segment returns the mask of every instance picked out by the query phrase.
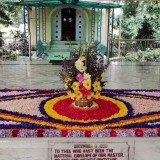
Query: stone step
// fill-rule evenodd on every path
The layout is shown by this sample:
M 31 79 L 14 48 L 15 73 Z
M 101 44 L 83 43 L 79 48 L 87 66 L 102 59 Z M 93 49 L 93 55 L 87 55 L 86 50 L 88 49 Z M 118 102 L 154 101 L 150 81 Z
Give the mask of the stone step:
M 60 49 L 65 50 L 69 49 L 69 46 L 61 46 L 63 47 L 58 46 L 54 45 L 56 46 L 52 46 L 51 45 L 50 50 L 57 50 L 55 49 L 59 50 Z
M 79 49 L 79 46 L 70 46 L 72 47 L 66 46 L 61 47 L 59 46 L 51 46 L 50 51 L 52 50 L 53 51 L 64 51 L 77 50 Z
M 48 51 L 48 56 L 54 58 L 58 59 L 56 58 L 60 59 L 58 58 L 62 59 L 60 58 L 64 59 L 61 57 L 69 57 L 70 56 L 70 52 L 64 51 L 65 52 L 59 51 L 50 51 L 49 53 Z
M 52 41 L 51 44 L 65 45 L 71 45 L 69 44 L 74 45 L 80 45 L 80 43 L 84 44 L 86 42 L 84 41 Z
M 56 51 L 52 52 L 49 52 L 48 57 L 49 62 L 53 64 L 61 64 L 62 62 L 65 58 L 69 59 L 70 55 L 70 53 L 68 52 L 57 52 L 59 51 L 55 52 Z
M 48 57 L 47 57 L 50 63 L 57 64 L 61 64 L 62 62 L 65 58 L 69 59 L 70 57 L 70 51 L 78 51 L 80 44 L 80 42 L 83 46 L 84 49 L 85 43 L 86 42 L 81 43 L 83 42 L 77 41 L 52 41 L 50 48 L 48 52 Z

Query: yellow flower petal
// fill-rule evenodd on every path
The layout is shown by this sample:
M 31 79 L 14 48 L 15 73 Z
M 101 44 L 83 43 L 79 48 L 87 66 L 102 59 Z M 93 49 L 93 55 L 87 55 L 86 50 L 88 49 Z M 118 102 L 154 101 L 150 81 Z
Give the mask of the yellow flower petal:
M 92 89 L 91 88 L 91 81 L 87 80 L 84 80 L 83 82 L 83 86 L 88 90 Z
M 103 90 L 102 89 L 100 82 L 101 81 L 95 81 L 93 85 L 92 84 L 94 92 L 99 91 Z
M 76 100 L 80 100 L 82 97 L 82 93 L 80 91 L 76 91 L 75 94 L 75 96 Z
M 74 91 L 78 91 L 79 89 L 79 83 L 78 82 L 74 82 L 72 85 L 72 87 Z

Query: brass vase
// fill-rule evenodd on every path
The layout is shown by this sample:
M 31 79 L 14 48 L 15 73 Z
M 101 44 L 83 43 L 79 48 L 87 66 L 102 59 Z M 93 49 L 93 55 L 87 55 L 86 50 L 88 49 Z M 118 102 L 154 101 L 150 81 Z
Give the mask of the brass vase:
M 92 103 L 92 99 L 81 98 L 80 100 L 76 100 L 75 103 L 75 105 L 81 108 L 86 107 L 88 108 L 92 106 L 93 102 Z

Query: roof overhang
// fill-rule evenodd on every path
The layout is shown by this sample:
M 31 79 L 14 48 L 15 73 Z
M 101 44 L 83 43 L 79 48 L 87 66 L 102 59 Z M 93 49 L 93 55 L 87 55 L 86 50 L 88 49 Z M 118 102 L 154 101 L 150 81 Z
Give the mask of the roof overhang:
M 25 6 L 42 7 L 55 7 L 65 5 L 73 5 L 81 7 L 90 8 L 101 8 L 99 9 L 108 8 L 121 8 L 125 5 L 123 5 L 117 3 L 113 3 L 109 1 L 110 2 L 102 2 L 88 1 L 84 1 L 68 0 L 69 1 L 61 0 L 26 0 L 20 1 L 16 0 L 14 1 L 10 1 L 8 0 L 6 3 L 13 5 L 21 6 Z

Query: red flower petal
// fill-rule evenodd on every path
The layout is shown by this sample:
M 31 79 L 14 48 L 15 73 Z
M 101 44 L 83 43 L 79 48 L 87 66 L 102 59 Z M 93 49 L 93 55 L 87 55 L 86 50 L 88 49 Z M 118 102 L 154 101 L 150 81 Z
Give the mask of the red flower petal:
M 12 135 L 13 137 L 17 137 L 19 132 L 19 129 L 13 129 L 12 131 Z
M 112 137 L 116 137 L 117 135 L 116 131 L 115 130 L 111 130 L 110 133 L 111 138 Z
M 143 137 L 143 130 L 140 129 L 136 129 L 135 131 L 135 135 L 138 137 Z
M 37 136 L 39 137 L 43 137 L 44 129 L 38 129 L 37 132 Z
M 61 132 L 61 136 L 64 137 L 66 137 L 68 133 L 68 131 L 66 130 L 62 130 Z
M 85 131 L 85 137 L 91 137 L 91 131 Z
M 119 109 L 117 105 L 110 101 L 108 101 L 101 99 L 94 99 L 95 103 L 96 103 L 100 106 L 99 107 L 91 109 L 86 110 L 84 109 L 73 107 L 71 107 L 73 102 L 73 100 L 69 98 L 66 98 L 68 99 L 58 101 L 53 107 L 53 110 L 57 112 L 59 114 L 63 116 L 69 117 L 70 119 L 79 120 L 101 120 L 101 119 L 109 117 L 119 112 L 120 109 Z
M 157 135 L 160 136 L 160 129 L 157 129 Z

